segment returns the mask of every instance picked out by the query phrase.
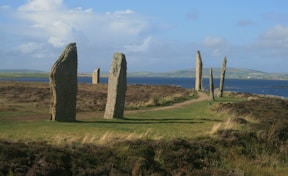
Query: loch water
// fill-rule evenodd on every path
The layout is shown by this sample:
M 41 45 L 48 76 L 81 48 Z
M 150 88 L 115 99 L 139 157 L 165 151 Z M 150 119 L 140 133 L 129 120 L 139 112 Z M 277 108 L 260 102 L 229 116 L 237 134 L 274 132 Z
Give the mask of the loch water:
M 238 79 L 226 79 L 224 85 L 224 91 L 231 91 L 245 93 L 268 95 L 278 96 L 284 98 L 288 98 L 288 80 L 273 80 L 251 79 L 244 79 L 246 80 Z M 128 77 L 127 80 L 128 84 L 135 84 L 158 85 L 168 85 L 179 86 L 185 88 L 194 88 L 195 82 L 195 78 L 187 78 L 155 77 Z M 0 81 L 15 81 L 22 82 L 20 81 L 27 82 L 49 82 L 49 78 L 0 78 Z M 91 77 L 79 77 L 78 80 L 79 83 L 91 83 Z M 209 79 L 204 77 L 203 81 L 203 85 L 204 89 L 208 89 L 209 83 Z M 107 84 L 109 78 L 105 77 L 100 77 L 100 83 Z M 219 79 L 214 79 L 214 84 L 215 88 L 219 87 Z

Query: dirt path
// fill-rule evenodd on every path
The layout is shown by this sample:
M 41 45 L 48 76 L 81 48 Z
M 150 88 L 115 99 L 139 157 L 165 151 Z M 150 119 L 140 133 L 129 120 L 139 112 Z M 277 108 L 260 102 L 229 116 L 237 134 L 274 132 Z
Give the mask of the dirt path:
M 140 112 L 158 111 L 163 110 L 167 110 L 179 108 L 190 104 L 199 102 L 204 101 L 209 99 L 209 96 L 202 92 L 198 92 L 198 97 L 197 99 L 193 99 L 179 103 L 174 104 L 169 106 L 156 107 L 155 109 L 155 107 L 150 109 L 138 110 L 125 111 L 125 114 L 130 114 Z
M 157 107 L 141 110 L 127 110 L 123 113 L 127 114 L 131 114 L 139 112 L 149 112 L 154 111 L 167 110 L 179 108 L 190 104 L 199 102 L 204 101 L 209 99 L 209 96 L 202 92 L 198 92 L 198 97 L 197 99 L 193 99 L 179 103 L 174 104 L 169 106 L 165 106 Z M 0 117 L 0 120 L 11 120 L 26 121 L 45 120 L 49 120 L 49 114 L 45 115 L 41 114 L 43 115 L 32 115 L 14 116 Z M 99 111 L 95 112 L 85 112 L 77 113 L 77 118 L 78 120 L 87 119 L 94 119 L 103 118 L 104 112 L 102 111 Z

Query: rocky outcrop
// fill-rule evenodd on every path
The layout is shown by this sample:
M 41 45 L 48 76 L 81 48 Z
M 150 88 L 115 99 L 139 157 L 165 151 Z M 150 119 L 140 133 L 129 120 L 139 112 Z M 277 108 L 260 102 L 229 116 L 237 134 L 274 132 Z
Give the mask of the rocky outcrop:
M 100 68 L 96 68 L 92 74 L 92 84 L 99 84 L 100 82 Z
M 221 71 L 220 82 L 220 87 L 219 88 L 220 92 L 219 97 L 223 97 L 224 85 L 225 75 L 226 71 L 227 59 L 225 56 L 224 58 Z
M 127 85 L 127 80 L 126 76 L 127 68 L 127 64 L 126 59 L 124 54 L 120 53 L 114 53 L 114 55 L 110 69 L 108 83 L 107 103 L 106 104 L 104 118 L 109 119 L 115 118 L 119 118 L 123 117 L 124 111 L 125 100 Z
M 196 56 L 196 62 L 195 77 L 195 90 L 197 91 L 202 90 L 202 71 L 203 67 L 202 60 L 201 56 L 200 51 L 197 51 Z
M 76 107 L 77 85 L 77 50 L 76 43 L 69 43 L 66 47 L 60 56 L 51 69 L 49 79 L 50 79 L 51 101 L 50 114 L 51 112 L 51 120 L 60 121 L 76 121 Z

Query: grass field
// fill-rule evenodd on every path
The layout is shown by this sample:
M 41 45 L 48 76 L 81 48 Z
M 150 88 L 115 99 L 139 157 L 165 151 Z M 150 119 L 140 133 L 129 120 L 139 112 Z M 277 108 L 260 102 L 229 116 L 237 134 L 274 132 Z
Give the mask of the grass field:
M 81 119 L 81 121 L 75 122 L 63 123 L 40 119 L 40 120 L 29 121 L 13 120 L 13 116 L 24 115 L 21 113 L 14 113 L 9 114 L 5 113 L 5 116 L 11 116 L 11 120 L 6 117 L 0 124 L 0 138 L 4 139 L 8 139 L 16 141 L 21 140 L 44 140 L 50 143 L 55 143 L 59 144 L 69 142 L 79 142 L 77 143 L 88 142 L 95 143 L 102 142 L 106 140 L 121 139 L 145 138 L 152 139 L 165 139 L 170 140 L 174 138 L 193 138 L 205 135 L 209 132 L 214 125 L 223 121 L 228 118 L 227 115 L 219 113 L 213 113 L 209 110 L 210 106 L 207 101 L 202 102 L 189 105 L 176 109 L 167 110 L 127 113 L 123 119 L 104 120 L 106 119 L 89 117 Z M 0 115 L 4 115 L 4 111 Z
M 111 161 L 120 168 L 116 172 L 126 175 L 136 175 L 140 173 L 147 175 L 159 173 L 155 175 L 234 175 L 285 175 L 288 171 L 288 121 L 287 117 L 288 111 L 288 101 L 270 98 L 261 98 L 250 95 L 225 94 L 225 98 L 217 98 L 212 104 L 207 100 L 187 105 L 174 109 L 151 111 L 125 111 L 125 117 L 121 119 L 106 120 L 101 117 L 102 112 L 96 114 L 89 112 L 80 112 L 76 115 L 82 117 L 76 122 L 53 122 L 45 119 L 46 113 L 37 115 L 37 112 L 0 112 L 0 139 L 12 142 L 12 146 L 22 145 L 30 153 L 34 153 L 33 168 L 38 162 L 37 157 L 44 155 L 53 156 L 58 160 L 49 163 L 57 163 L 52 167 L 64 168 L 65 162 L 61 163 L 65 158 L 58 157 L 52 152 L 66 154 L 72 157 L 69 171 L 76 175 L 81 175 L 80 170 L 74 171 L 72 167 L 79 169 L 83 166 L 83 175 L 106 173 L 111 173 L 111 167 L 107 168 Z M 0 151 L 0 171 L 1 169 L 1 157 L 5 158 L 6 154 Z M 21 116 L 33 116 L 33 119 L 21 119 Z M 2 170 L 14 166 L 15 158 L 10 166 L 2 167 Z M 48 152 L 44 153 L 40 150 L 44 148 L 51 148 Z M 0 148 L 10 144 L 5 142 L 0 144 Z M 20 149 L 11 147 L 12 153 Z M 18 173 L 12 169 L 9 173 Z M 81 159 L 73 160 L 73 156 Z M 106 163 L 105 167 L 98 163 Z M 40 144 L 45 140 L 45 145 Z M 34 150 L 30 151 L 28 146 Z M 26 154 L 21 155 L 27 158 Z M 42 117 L 37 120 L 37 116 Z M 7 155 L 7 160 L 11 159 Z M 103 156 L 103 160 L 98 159 Z M 51 160 L 46 158 L 47 162 Z

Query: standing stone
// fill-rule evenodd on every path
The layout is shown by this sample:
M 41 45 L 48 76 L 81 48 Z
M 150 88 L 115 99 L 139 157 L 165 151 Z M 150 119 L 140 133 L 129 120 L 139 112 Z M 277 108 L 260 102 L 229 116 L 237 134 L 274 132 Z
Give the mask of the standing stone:
M 51 99 L 51 105 L 50 110 L 51 116 L 51 120 L 56 121 L 76 121 L 76 107 L 77 85 L 77 50 L 76 43 L 69 43 L 66 47 L 60 56 L 51 69 L 49 77 L 50 81 Z
M 214 101 L 215 100 L 214 95 L 214 88 L 213 73 L 212 68 L 210 68 L 210 76 L 209 83 L 210 87 L 209 85 L 210 89 L 210 97 L 211 101 Z
M 220 88 L 219 86 L 220 93 L 219 97 L 223 97 L 224 83 L 226 70 L 227 60 L 226 56 L 225 55 L 223 62 L 221 71 L 220 82 Z
M 195 90 L 197 91 L 202 90 L 202 72 L 203 66 L 201 56 L 199 49 L 196 54 L 196 62 L 195 77 Z
M 114 55 L 110 69 L 109 77 L 108 82 L 108 86 L 107 101 L 105 111 L 104 118 L 109 119 L 115 118 L 119 118 L 123 117 L 124 111 L 125 99 L 127 84 L 126 72 L 127 70 L 127 64 L 126 59 L 124 54 L 120 53 L 114 53 Z
M 100 82 L 100 68 L 96 68 L 92 74 L 92 84 L 99 84 Z

